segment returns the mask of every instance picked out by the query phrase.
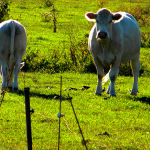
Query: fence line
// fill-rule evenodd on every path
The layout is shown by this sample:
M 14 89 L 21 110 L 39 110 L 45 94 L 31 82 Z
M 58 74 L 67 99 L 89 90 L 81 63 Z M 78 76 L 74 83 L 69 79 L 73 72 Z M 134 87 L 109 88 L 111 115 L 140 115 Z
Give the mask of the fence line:
M 38 111 L 34 111 L 34 114 L 36 114 L 45 118 L 48 118 L 53 120 L 57 120 L 57 118 L 53 118 L 42 114 L 37 112 Z M 18 99 L 16 99 L 11 96 L 10 96 L 8 92 L 6 92 L 8 97 L 13 100 L 14 100 L 18 101 L 21 105 L 25 107 L 25 103 L 22 102 Z M 32 107 L 31 105 L 30 107 Z M 35 108 L 34 110 L 36 110 Z
M 71 133 L 74 133 L 76 138 L 80 139 L 79 135 L 78 137 L 77 134 L 77 133 L 71 130 L 66 119 L 63 117 L 63 118 L 65 122 L 65 124 L 68 129 Z
M 65 118 L 63 118 L 65 122 L 65 125 L 70 132 L 73 133 L 74 133 L 75 137 L 79 139 L 81 139 L 77 134 L 77 133 L 71 130 Z M 10 96 L 9 92 L 5 91 L 7 92 L 5 92 L 10 99 L 17 101 L 23 106 L 25 107 L 25 103 L 21 101 L 18 99 L 16 99 L 11 96 Z M 57 119 L 55 119 L 50 117 L 37 112 L 36 110 L 34 113 L 40 116 L 51 119 L 55 120 L 59 120 Z M 86 142 L 87 144 L 87 140 L 84 139 L 83 134 L 82 135 L 82 142 L 81 140 L 82 146 L 83 144 L 86 148 L 87 150 Z M 79 125 L 79 124 L 76 114 L 75 117 L 78 124 L 81 134 L 82 132 L 82 131 Z M 70 101 L 73 111 L 74 111 L 73 105 L 72 104 L 72 100 Z M 24 78 L 24 81 L 25 79 L 25 73 L 24 75 L 22 74 Z M 67 79 L 73 79 L 71 78 L 64 78 Z M 24 87 L 25 85 L 25 81 L 24 82 Z M 62 87 L 59 89 L 62 90 Z M 59 77 L 58 77 L 59 79 L 61 78 Z M 69 98 L 68 100 L 70 100 Z M 61 92 L 60 93 L 61 95 Z M 75 112 L 74 113 L 75 115 Z

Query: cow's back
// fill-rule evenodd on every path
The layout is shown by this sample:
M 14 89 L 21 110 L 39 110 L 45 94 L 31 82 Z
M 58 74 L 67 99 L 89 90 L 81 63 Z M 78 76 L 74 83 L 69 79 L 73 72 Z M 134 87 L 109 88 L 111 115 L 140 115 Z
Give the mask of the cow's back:
M 15 42 L 14 47 L 15 45 L 15 50 L 19 52 L 21 56 L 22 55 L 23 56 L 24 55 L 26 51 L 25 52 L 26 48 L 27 41 L 26 32 L 24 26 L 23 26 L 18 22 L 14 20 L 15 24 Z
M 14 53 L 16 54 L 18 53 L 23 56 L 25 53 L 27 40 L 26 39 L 26 35 L 25 28 L 18 22 L 14 20 L 7 20 L 9 21 L 5 21 L 0 24 L 0 46 L 1 44 L 0 49 L 0 61 L 3 61 L 3 59 L 7 59 L 9 54 L 10 54 L 10 50 L 11 46 L 10 47 L 11 41 L 11 30 L 12 22 L 16 23 L 15 24 L 15 28 L 14 45 Z
M 123 41 L 124 48 L 122 56 L 122 62 L 126 62 L 133 59 L 138 55 L 139 55 L 140 51 L 141 41 L 141 35 L 138 23 L 137 22 L 133 16 L 127 13 L 123 13 L 122 16 L 123 14 L 122 18 L 119 23 L 121 28 L 122 33 Z

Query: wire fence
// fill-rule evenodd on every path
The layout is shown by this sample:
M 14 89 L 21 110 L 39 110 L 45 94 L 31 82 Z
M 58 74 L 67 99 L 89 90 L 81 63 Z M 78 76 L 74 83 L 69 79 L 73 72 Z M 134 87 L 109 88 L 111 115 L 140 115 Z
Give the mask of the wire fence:
M 47 119 L 47 118 L 51 120 L 58 120 L 59 118 L 59 127 L 58 144 L 58 150 L 60 146 L 61 135 L 60 137 L 61 131 L 61 118 L 63 117 L 64 122 L 65 126 L 69 131 L 69 132 L 74 133 L 76 139 L 77 137 L 78 141 L 80 139 L 82 145 L 85 146 L 86 149 L 88 149 L 86 143 L 87 145 L 88 140 L 85 140 L 83 135 L 82 130 L 79 124 L 79 122 L 77 118 L 77 116 L 75 112 L 75 110 L 72 103 L 72 98 L 68 97 L 69 98 L 66 98 L 70 103 L 78 125 L 80 132 L 82 136 L 82 141 L 81 138 L 77 135 L 79 134 L 75 132 L 70 128 L 68 123 L 63 114 L 61 114 L 61 108 L 62 110 L 61 102 L 62 102 L 61 98 L 62 94 L 61 96 L 62 90 L 62 77 L 61 75 L 60 92 L 60 97 L 59 95 L 60 100 L 60 104 L 59 113 L 57 114 L 57 118 L 53 118 L 49 116 L 43 114 L 38 111 L 39 110 L 34 111 L 34 109 L 30 110 L 30 96 L 27 93 L 27 89 L 29 91 L 29 88 L 24 88 L 25 91 L 25 103 L 18 99 L 16 99 L 11 96 L 10 96 L 9 92 L 5 91 L 2 92 L 1 95 L 0 108 L 4 99 L 4 96 L 8 96 L 10 100 L 13 100 L 18 102 L 23 106 L 24 106 L 25 109 L 26 107 L 26 115 L 27 137 L 27 144 L 28 150 L 32 150 L 32 140 L 31 127 L 31 123 L 29 113 L 30 115 L 34 113 L 35 116 L 36 114 L 42 117 Z M 69 79 L 73 79 L 71 78 L 66 78 Z M 24 76 L 23 78 L 25 79 Z M 25 84 L 25 81 L 24 82 Z M 27 94 L 27 97 L 26 95 Z M 32 109 L 32 106 L 31 107 Z
M 18 99 L 16 99 L 11 96 L 10 96 L 8 92 L 4 92 L 4 90 L 1 94 L 0 105 L 1 108 L 2 104 L 2 103 L 4 99 L 4 95 L 6 94 L 9 98 L 15 100 L 21 104 L 21 105 L 25 107 L 25 103 L 22 102 Z M 80 139 L 80 136 L 79 138 L 78 133 L 74 132 L 69 126 L 69 124 L 65 118 L 64 116 L 63 119 L 65 123 L 65 125 L 69 132 L 74 133 L 75 138 Z M 135 4 L 133 3 L 142 4 L 150 4 L 150 1 L 146 1 L 134 0 L 124 0 L 124 2 L 130 2 L 130 4 Z M 34 114 L 36 114 L 44 118 L 47 118 L 53 120 L 58 120 L 58 118 L 53 118 L 49 116 L 43 114 L 38 111 L 35 111 Z M 86 141 L 82 135 L 83 141 L 82 139 L 82 144 L 86 146 L 86 142 L 84 141 Z M 58 140 L 59 141 L 60 139 L 60 134 Z M 82 130 L 80 128 L 80 130 L 82 134 Z M 108 81 L 106 80 L 103 84 Z M 59 111 L 60 113 L 61 115 L 61 110 Z M 25 84 L 25 80 L 24 81 L 24 86 Z M 72 78 L 67 78 L 70 79 Z M 61 93 L 60 96 L 61 98 Z M 61 99 L 60 102 L 61 104 Z M 60 116 L 59 119 L 60 121 Z M 60 128 L 60 123 L 59 126 Z M 108 0 L 110 1 L 112 0 Z M 25 79 L 25 75 L 24 78 Z M 130 6 L 131 8 L 131 5 Z M 61 92 L 61 89 L 60 90 Z

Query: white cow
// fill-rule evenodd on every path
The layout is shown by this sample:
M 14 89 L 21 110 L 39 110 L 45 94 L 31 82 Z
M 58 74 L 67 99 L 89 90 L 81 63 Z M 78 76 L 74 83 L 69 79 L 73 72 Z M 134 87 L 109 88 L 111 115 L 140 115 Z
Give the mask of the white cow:
M 97 89 L 95 94 L 101 95 L 102 91 L 102 78 L 104 74 L 102 64 L 105 65 L 110 65 L 111 67 L 109 74 L 110 82 L 109 87 L 106 94 L 110 94 L 112 96 L 116 96 L 115 87 L 114 88 L 115 81 L 118 75 L 119 67 L 120 63 L 126 63 L 129 61 L 131 62 L 132 70 L 134 78 L 134 81 L 132 90 L 130 94 L 135 95 L 137 95 L 138 89 L 138 80 L 140 65 L 139 60 L 141 41 L 141 34 L 139 28 L 139 26 L 137 22 L 133 16 L 125 12 L 111 13 L 108 9 L 104 8 L 102 9 L 101 9 L 96 13 L 89 12 L 85 14 L 86 19 L 90 21 L 96 21 L 95 25 L 93 27 L 90 32 L 89 37 L 88 43 L 89 49 L 93 56 L 94 61 L 97 69 L 98 81 Z
M 20 69 L 22 58 L 26 51 L 26 47 L 27 41 L 25 28 L 17 21 L 13 20 L 9 20 L 1 23 L 0 24 L 0 57 L 1 71 L 2 81 L 1 90 L 3 90 L 7 88 L 13 88 L 13 91 L 17 91 L 18 89 L 18 76 Z M 14 83 L 13 80 L 13 73 L 14 75 Z

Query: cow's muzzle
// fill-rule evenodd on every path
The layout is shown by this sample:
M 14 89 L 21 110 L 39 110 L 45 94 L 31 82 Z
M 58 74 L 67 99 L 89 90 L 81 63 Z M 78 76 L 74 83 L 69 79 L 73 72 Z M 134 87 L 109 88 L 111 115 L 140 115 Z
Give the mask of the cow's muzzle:
M 97 34 L 97 38 L 103 39 L 107 38 L 108 34 L 107 36 L 107 33 L 102 31 L 103 32 L 98 32 Z

